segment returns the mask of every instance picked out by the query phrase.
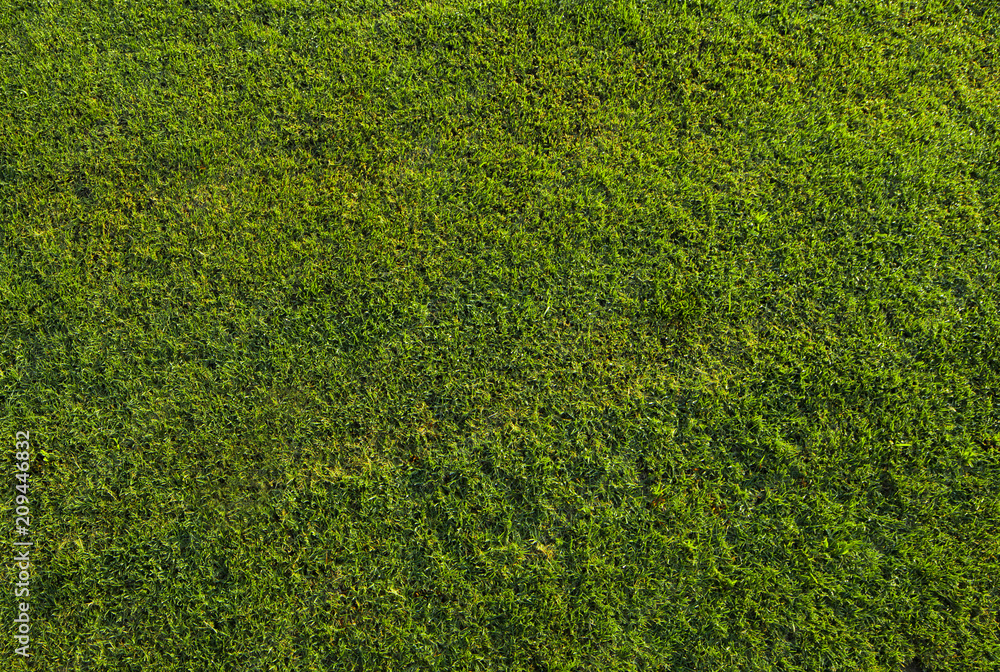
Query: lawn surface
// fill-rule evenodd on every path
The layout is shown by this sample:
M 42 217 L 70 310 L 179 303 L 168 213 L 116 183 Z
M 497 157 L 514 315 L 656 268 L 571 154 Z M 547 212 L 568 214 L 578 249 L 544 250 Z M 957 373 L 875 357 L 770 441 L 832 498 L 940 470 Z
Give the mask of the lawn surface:
M 988 0 L 721 2 L 227 2 L 10 2 L 0 4 L 0 424 L 13 456 L 16 431 L 31 431 L 32 662 L 14 654 L 16 568 L 9 545 L 1 568 L 4 670 L 156 672 L 336 670 L 630 671 L 635 670 L 1000 670 L 1000 268 L 997 10 Z M 4 490 L 6 539 L 14 537 L 14 458 Z

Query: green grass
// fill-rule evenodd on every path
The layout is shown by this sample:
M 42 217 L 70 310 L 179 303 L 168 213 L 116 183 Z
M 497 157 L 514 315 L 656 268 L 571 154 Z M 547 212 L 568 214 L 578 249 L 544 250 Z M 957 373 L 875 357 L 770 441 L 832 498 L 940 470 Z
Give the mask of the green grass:
M 459 670 L 850 670 L 1000 670 L 1000 345 L 997 12 L 986 0 L 727 2 L 244 2 L 55 2 L 0 5 L 0 387 L 2 436 L 32 432 L 32 663 L 13 654 L 15 564 L 5 555 L 2 654 L 13 669 L 110 671 Z M 3 496 L 13 541 L 13 478 Z

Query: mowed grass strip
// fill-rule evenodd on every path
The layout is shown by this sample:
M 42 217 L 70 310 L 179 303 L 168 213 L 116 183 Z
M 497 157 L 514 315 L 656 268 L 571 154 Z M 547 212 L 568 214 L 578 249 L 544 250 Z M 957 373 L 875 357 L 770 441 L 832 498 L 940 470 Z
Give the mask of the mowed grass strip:
M 32 433 L 33 665 L 5 650 L 13 669 L 112 671 L 267 670 L 994 670 L 1000 668 L 1000 505 L 998 213 L 996 18 L 988 2 L 449 2 L 192 2 L 9 2 L 0 11 L 0 264 L 2 428 Z M 15 583 L 14 563 L 3 563 L 2 581 Z

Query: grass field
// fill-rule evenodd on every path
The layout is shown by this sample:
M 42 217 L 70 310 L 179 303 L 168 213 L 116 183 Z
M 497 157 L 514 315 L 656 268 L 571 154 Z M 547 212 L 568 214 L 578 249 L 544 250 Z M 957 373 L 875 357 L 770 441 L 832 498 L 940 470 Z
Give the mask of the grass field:
M 3 670 L 156 672 L 336 670 L 630 671 L 635 670 L 889 671 L 1000 670 L 1000 295 L 998 10 L 992 1 L 937 0 L 445 2 L 318 1 L 10 2 L 0 3 L 0 392 L 6 468 L 4 538 L 15 541 L 16 432 L 30 432 L 31 659 L 15 653 L 18 569 L 9 543 L 2 564 Z

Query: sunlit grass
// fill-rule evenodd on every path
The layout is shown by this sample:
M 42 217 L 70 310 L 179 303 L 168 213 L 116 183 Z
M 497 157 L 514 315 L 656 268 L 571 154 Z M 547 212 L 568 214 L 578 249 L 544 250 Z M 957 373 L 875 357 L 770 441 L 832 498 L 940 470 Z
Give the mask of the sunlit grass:
M 0 209 L 4 314 L 0 375 L 5 432 L 30 430 L 38 451 L 33 465 L 35 670 L 888 670 L 998 669 L 998 588 L 998 224 L 996 19 L 984 2 L 792 2 L 768 11 L 754 3 L 452 3 L 13 3 L 0 10 Z

